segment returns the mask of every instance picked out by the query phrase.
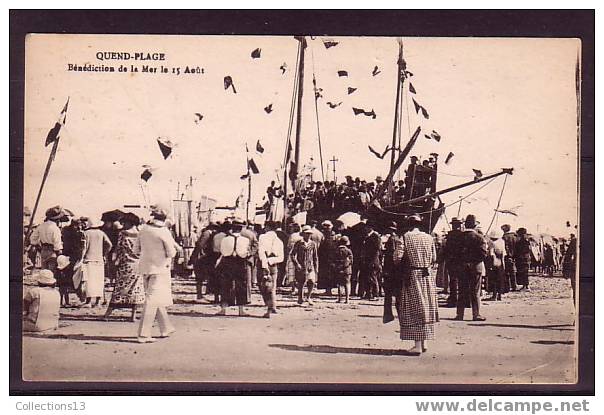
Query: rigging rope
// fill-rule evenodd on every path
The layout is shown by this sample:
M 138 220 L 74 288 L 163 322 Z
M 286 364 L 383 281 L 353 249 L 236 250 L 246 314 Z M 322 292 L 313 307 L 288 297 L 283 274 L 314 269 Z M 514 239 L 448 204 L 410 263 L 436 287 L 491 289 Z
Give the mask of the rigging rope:
M 465 196 L 459 199 L 459 200 L 448 205 L 443 206 L 442 209 L 445 209 L 452 206 L 462 202 L 462 201 L 481 190 L 496 179 L 496 176 L 488 181 L 483 185 L 477 189 L 471 192 Z M 405 213 L 393 212 L 386 210 L 383 208 L 376 206 L 381 211 L 385 213 L 387 213 L 399 216 L 409 216 L 409 214 Z M 414 212 L 414 214 L 420 214 L 418 215 L 430 213 L 430 210 L 422 212 Z
M 325 177 L 323 164 L 322 147 L 321 142 L 320 127 L 318 111 L 318 101 L 315 71 L 314 48 L 311 44 L 311 56 L 313 76 L 313 87 L 315 102 L 315 114 L 316 118 L 317 132 L 319 151 L 321 167 L 322 181 L 325 181 Z
M 288 128 L 285 146 L 284 154 L 284 158 L 283 165 L 284 171 L 288 168 L 287 163 L 288 154 L 288 150 L 291 144 L 291 134 L 293 127 L 293 122 L 295 110 L 295 100 L 297 95 L 298 81 L 298 71 L 296 70 L 294 78 L 294 86 L 290 106 L 290 110 Z M 297 69 L 299 63 L 302 44 L 298 49 L 295 68 Z
M 501 193 L 500 193 L 498 201 L 497 206 L 495 209 L 495 211 L 488 228 L 486 232 L 488 234 L 489 231 L 496 217 L 497 216 L 501 201 L 505 188 L 508 176 L 506 173 L 505 177 L 504 182 L 502 186 Z

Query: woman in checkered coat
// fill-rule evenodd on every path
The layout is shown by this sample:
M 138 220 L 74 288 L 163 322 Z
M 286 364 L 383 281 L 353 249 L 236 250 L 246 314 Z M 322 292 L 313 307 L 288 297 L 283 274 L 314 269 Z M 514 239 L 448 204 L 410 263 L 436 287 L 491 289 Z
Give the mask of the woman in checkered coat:
M 439 321 L 438 312 L 438 305 L 434 278 L 430 274 L 430 269 L 437 260 L 435 247 L 433 239 L 430 235 L 419 230 L 422 221 L 420 216 L 412 215 L 409 219 L 410 230 L 403 235 L 403 243 L 396 254 L 401 258 L 402 270 L 402 281 L 401 300 L 399 312 L 400 334 L 401 340 L 415 340 L 415 346 L 407 352 L 413 355 L 419 355 L 427 350 L 425 346 L 425 340 L 434 340 L 434 324 Z

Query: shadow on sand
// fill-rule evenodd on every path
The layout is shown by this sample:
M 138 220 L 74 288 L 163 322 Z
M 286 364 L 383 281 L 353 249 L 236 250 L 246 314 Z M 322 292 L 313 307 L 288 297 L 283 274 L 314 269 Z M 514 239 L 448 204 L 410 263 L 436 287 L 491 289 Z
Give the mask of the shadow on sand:
M 575 341 L 571 340 L 539 340 L 535 341 L 531 341 L 530 343 L 536 344 L 547 345 L 573 345 Z
M 24 333 L 23 336 L 28 337 L 45 339 L 68 340 L 93 341 L 115 342 L 130 343 L 134 343 L 138 344 L 136 336 L 125 336 L 121 337 L 111 336 L 101 336 L 78 334 L 50 334 Z
M 517 328 L 532 329 L 547 330 L 570 331 L 574 331 L 572 324 L 564 324 L 542 325 L 515 324 L 484 323 L 479 324 L 468 324 L 469 326 L 490 327 L 500 327 Z M 571 328 L 565 328 L 569 326 Z
M 292 351 L 319 353 L 334 354 L 339 353 L 368 355 L 391 356 L 414 356 L 405 350 L 397 349 L 380 349 L 345 347 L 341 347 L 325 345 L 310 345 L 304 346 L 285 344 L 269 344 L 269 347 L 278 348 L 283 350 Z

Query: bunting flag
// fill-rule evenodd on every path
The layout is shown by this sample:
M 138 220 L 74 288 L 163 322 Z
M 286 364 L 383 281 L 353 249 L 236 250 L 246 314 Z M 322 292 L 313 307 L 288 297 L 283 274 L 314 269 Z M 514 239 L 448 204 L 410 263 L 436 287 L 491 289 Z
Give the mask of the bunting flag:
M 269 114 L 273 111 L 272 106 L 273 108 L 273 104 L 272 103 L 270 104 L 264 108 L 264 111 L 268 114 Z
M 438 142 L 440 142 L 441 138 L 440 134 L 439 134 L 434 130 L 433 129 L 429 136 L 425 134 L 425 137 L 428 139 L 433 139 Z
M 339 77 L 348 77 L 348 72 L 344 70 L 341 70 L 337 71 Z
M 256 146 L 256 151 L 261 154 L 264 153 L 264 149 L 259 140 L 258 139 Z
M 333 109 L 341 105 L 343 103 L 341 102 L 335 103 L 329 102 L 325 103 L 332 109 Z
M 504 214 L 509 214 L 514 216 L 518 216 L 518 214 L 510 209 L 494 209 L 495 211 L 496 212 Z
M 367 116 L 371 116 L 373 120 L 374 119 L 377 117 L 375 112 L 373 108 L 371 111 L 367 111 L 363 109 L 353 107 L 352 109 L 355 116 L 356 115 L 363 114 Z
M 174 145 L 170 140 L 160 137 L 157 140 L 160 150 L 165 161 L 171 154 L 174 146 Z
M 195 113 L 195 118 L 194 122 L 197 124 L 199 124 L 203 119 L 203 115 L 200 113 Z
M 224 79 L 224 90 L 226 90 L 230 88 L 232 88 L 233 93 L 237 93 L 236 89 L 235 87 L 231 76 L 225 76 Z
M 280 67 L 279 69 L 282 71 L 282 75 L 284 75 L 287 69 L 287 64 L 284 62 Z
M 571 227 L 571 225 L 570 221 L 566 221 L 566 227 Z
M 60 132 L 61 128 L 65 125 L 66 119 L 66 115 L 68 107 L 69 102 L 69 98 L 68 98 L 59 116 L 57 121 L 53 127 L 49 131 L 46 138 L 45 145 L 46 146 L 56 141 L 60 138 Z
M 476 169 L 472 169 L 475 175 L 474 180 L 478 180 L 478 179 L 482 178 L 483 174 L 482 174 L 481 170 Z
M 251 56 L 253 59 L 257 59 L 261 57 L 261 48 L 256 48 L 251 52 Z
M 451 161 L 454 155 L 454 153 L 453 152 L 449 152 L 449 153 L 446 158 L 444 163 L 448 165 L 450 161 Z
M 332 39 L 322 39 L 322 41 L 326 49 L 337 46 L 340 43 L 338 42 L 337 42 Z
M 245 173 L 247 174 L 245 174 L 241 176 L 240 177 L 241 180 L 244 180 L 248 178 L 249 176 L 249 174 Z
M 259 170 L 253 158 L 249 158 L 248 161 L 248 166 L 252 173 L 255 174 L 259 174 Z
M 416 91 L 412 83 L 409 83 L 409 91 L 414 94 L 416 94 Z
M 348 90 L 348 95 L 352 94 L 353 93 L 358 89 L 353 87 L 348 87 L 347 92 Z
M 372 72 L 372 76 L 376 76 L 380 73 L 382 72 L 379 69 L 377 65 L 376 65 L 373 70 Z
M 419 114 L 420 110 L 424 118 L 429 119 L 429 115 L 427 111 L 424 107 L 417 103 L 417 102 L 413 97 L 412 99 L 417 114 L 418 112 Z
M 369 149 L 371 153 L 372 153 L 377 157 L 380 159 L 384 159 L 385 155 L 392 149 L 390 146 L 387 146 L 382 154 L 379 153 L 370 146 L 368 146 Z
M 297 178 L 297 174 L 296 163 L 293 161 L 290 162 L 290 163 L 288 175 L 290 180 L 295 183 L 295 182 Z
M 144 170 L 140 176 L 142 180 L 143 180 L 146 182 L 152 177 L 152 173 L 151 170 L 147 168 L 147 169 Z
M 315 99 L 317 100 L 321 98 L 323 98 L 322 91 L 324 90 L 321 88 L 319 88 L 315 90 Z

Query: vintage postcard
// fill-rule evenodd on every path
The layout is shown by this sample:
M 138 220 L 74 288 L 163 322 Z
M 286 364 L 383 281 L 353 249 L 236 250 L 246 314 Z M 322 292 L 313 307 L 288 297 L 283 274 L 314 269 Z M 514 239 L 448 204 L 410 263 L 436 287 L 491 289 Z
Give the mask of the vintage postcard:
M 581 62 L 581 40 L 573 38 L 519 38 L 125 35 L 28 34 L 25 43 L 24 232 L 22 372 L 24 381 L 183 382 L 385 384 L 571 384 L 577 381 L 577 262 Z

